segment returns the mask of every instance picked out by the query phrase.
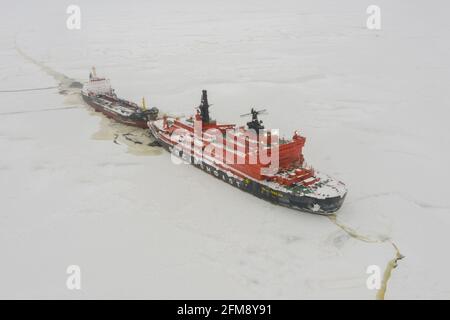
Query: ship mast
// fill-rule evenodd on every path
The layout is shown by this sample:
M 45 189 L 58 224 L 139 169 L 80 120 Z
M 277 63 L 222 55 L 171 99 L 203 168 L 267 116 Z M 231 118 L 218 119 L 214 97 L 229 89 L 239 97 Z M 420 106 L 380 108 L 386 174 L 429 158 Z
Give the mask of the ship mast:
M 202 92 L 201 103 L 199 107 L 200 111 L 200 115 L 203 123 L 208 123 L 210 122 L 209 111 L 209 105 L 207 96 L 207 92 L 206 90 L 202 90 Z

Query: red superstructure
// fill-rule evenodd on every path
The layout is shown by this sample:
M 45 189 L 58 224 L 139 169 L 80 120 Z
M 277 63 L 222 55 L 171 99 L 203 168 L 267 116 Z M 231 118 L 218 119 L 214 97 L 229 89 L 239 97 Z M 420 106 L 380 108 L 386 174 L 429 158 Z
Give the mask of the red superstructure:
M 247 122 L 247 128 L 230 124 L 219 124 L 209 116 L 209 106 L 205 89 L 202 95 L 201 103 L 195 115 L 188 118 L 173 118 L 165 116 L 161 119 L 149 122 L 150 131 L 159 143 L 174 155 L 180 157 L 201 169 L 212 174 L 218 178 L 266 200 L 305 211 L 326 214 L 334 212 L 341 206 L 346 194 L 346 190 L 344 184 L 305 165 L 304 157 L 302 152 L 306 139 L 296 131 L 290 140 L 280 139 L 278 132 L 265 130 L 257 115 L 263 111 L 251 110 L 252 121 Z
M 279 141 L 279 138 L 268 132 L 259 131 L 259 142 L 255 139 L 257 135 L 253 134 L 248 134 L 248 130 L 243 127 L 238 128 L 234 125 L 222 124 L 217 124 L 215 121 L 203 122 L 201 113 L 197 113 L 195 116 L 185 120 L 175 119 L 169 124 L 167 116 L 163 117 L 163 129 L 165 129 L 167 134 L 163 139 L 167 139 L 167 143 L 178 144 L 186 151 L 201 156 L 198 152 L 195 147 L 194 139 L 190 139 L 191 143 L 181 144 L 175 137 L 171 138 L 172 134 L 181 131 L 185 131 L 193 138 L 196 136 L 195 127 L 195 123 L 201 123 L 201 137 L 202 151 L 210 147 L 212 157 L 226 162 L 228 169 L 235 174 L 242 177 L 248 176 L 257 180 L 267 180 L 276 182 L 287 186 L 301 182 L 306 185 L 311 185 L 319 179 L 310 179 L 314 174 L 314 170 L 310 168 L 303 168 L 304 158 L 302 154 L 302 150 L 306 139 L 296 132 L 290 141 L 281 140 L 278 144 L 278 167 L 277 171 L 270 174 L 263 174 L 263 168 L 269 169 L 271 164 L 261 160 L 261 143 L 264 143 L 265 152 L 266 158 L 271 158 L 274 151 L 274 146 L 269 147 L 273 141 Z M 225 137 L 221 143 L 216 143 L 216 136 Z M 244 136 L 248 137 L 243 139 Z

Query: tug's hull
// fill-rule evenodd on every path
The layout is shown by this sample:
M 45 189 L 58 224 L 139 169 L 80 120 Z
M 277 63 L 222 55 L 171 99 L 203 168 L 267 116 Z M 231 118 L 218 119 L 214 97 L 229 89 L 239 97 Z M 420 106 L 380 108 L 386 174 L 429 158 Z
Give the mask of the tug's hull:
M 125 125 L 137 127 L 145 129 L 149 127 L 147 124 L 148 120 L 143 115 L 142 117 L 135 114 L 129 117 L 126 117 L 118 113 L 108 110 L 101 102 L 97 100 L 93 97 L 82 94 L 83 100 L 95 110 L 95 111 L 103 113 L 105 116 Z
M 314 198 L 307 195 L 302 195 L 286 192 L 272 188 L 256 180 L 249 177 L 238 177 L 215 165 L 198 160 L 194 156 L 187 154 L 183 154 L 182 150 L 175 152 L 176 156 L 188 162 L 197 168 L 206 172 L 228 184 L 247 192 L 259 198 L 263 199 L 272 203 L 305 212 L 324 215 L 330 215 L 337 211 L 343 204 L 346 194 L 342 196 L 331 197 L 323 199 Z M 157 129 L 150 124 L 150 132 L 154 137 L 160 146 L 173 154 L 173 146 L 162 139 Z

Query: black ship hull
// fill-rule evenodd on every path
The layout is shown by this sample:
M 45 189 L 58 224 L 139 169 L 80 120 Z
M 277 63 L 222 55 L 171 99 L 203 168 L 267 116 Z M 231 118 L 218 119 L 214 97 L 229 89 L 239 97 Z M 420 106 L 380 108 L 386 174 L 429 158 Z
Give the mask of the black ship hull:
M 200 162 L 191 155 L 185 154 L 181 151 L 177 151 L 175 155 L 199 169 L 204 171 L 230 185 L 247 192 L 257 197 L 275 204 L 305 212 L 322 215 L 331 215 L 341 207 L 345 199 L 346 195 L 321 199 L 313 198 L 306 195 L 301 195 L 285 192 L 268 187 L 268 186 L 250 178 L 239 178 L 235 176 L 231 176 L 225 171 L 202 161 Z M 150 130 L 150 132 L 155 138 L 160 146 L 173 154 L 173 146 L 158 138 L 157 133 Z
M 143 114 L 133 114 L 128 117 L 126 117 L 118 113 L 113 112 L 107 109 L 99 102 L 93 97 L 88 96 L 82 93 L 83 100 L 89 105 L 96 111 L 102 113 L 109 118 L 111 118 L 120 123 L 127 125 L 141 128 L 145 129 L 149 127 L 147 126 L 148 118 Z

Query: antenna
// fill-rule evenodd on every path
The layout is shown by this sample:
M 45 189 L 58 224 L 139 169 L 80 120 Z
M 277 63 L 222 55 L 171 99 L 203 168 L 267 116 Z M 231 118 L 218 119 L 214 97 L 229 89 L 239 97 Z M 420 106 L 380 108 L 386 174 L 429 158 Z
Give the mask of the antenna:
M 145 97 L 143 97 L 142 100 L 142 110 L 145 111 L 147 110 L 146 105 Z

